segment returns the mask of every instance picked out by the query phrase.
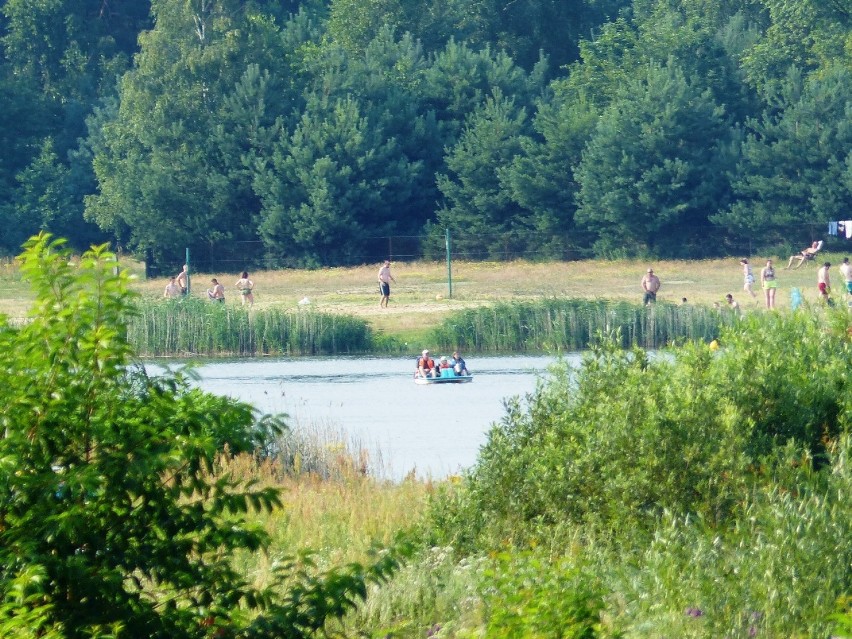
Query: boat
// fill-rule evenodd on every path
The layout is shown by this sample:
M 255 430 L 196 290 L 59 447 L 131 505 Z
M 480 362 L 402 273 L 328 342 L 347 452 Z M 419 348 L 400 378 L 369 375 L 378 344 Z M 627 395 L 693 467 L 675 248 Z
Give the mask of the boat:
M 457 375 L 453 374 L 439 377 L 423 377 L 415 376 L 414 380 L 416 384 L 421 385 L 446 384 L 459 384 L 473 382 L 473 375 Z

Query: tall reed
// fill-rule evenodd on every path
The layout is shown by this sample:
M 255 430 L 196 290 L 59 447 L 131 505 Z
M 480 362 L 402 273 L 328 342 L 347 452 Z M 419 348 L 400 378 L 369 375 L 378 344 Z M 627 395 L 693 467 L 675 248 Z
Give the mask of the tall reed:
M 612 334 L 619 332 L 624 346 L 636 344 L 646 348 L 656 348 L 687 339 L 710 340 L 718 336 L 720 326 L 736 321 L 735 316 L 727 310 L 700 306 L 660 304 L 641 306 L 625 302 L 559 298 L 528 302 L 512 302 L 460 311 L 447 318 L 433 331 L 432 342 L 445 349 L 457 347 L 476 352 L 570 351 L 586 349 L 599 333 Z
M 128 328 L 128 338 L 140 356 L 201 355 L 230 355 L 247 356 L 271 354 L 302 355 L 327 355 L 356 353 L 370 351 L 372 344 L 372 331 L 365 321 L 349 316 L 315 312 L 308 310 L 291 310 L 272 307 L 261 310 L 206 302 L 194 299 L 142 301 L 137 306 L 137 315 L 131 319 Z

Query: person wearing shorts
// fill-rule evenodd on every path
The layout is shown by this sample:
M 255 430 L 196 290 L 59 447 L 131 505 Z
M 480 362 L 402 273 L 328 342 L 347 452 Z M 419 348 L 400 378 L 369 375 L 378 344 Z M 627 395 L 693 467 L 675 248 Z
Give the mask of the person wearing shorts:
M 766 265 L 761 271 L 761 284 L 764 291 L 765 301 L 767 309 L 775 309 L 775 296 L 777 288 L 777 283 L 775 271 L 772 264 L 772 260 L 770 259 L 766 261 Z
M 211 281 L 212 286 L 207 291 L 208 298 L 212 301 L 223 303 L 225 302 L 225 290 L 223 285 L 218 282 L 217 278 L 213 278 Z
M 850 265 L 848 257 L 845 257 L 839 269 L 841 274 L 844 278 L 846 289 L 847 295 L 852 295 L 852 265 Z
M 243 271 L 240 278 L 236 283 L 235 286 L 240 292 L 243 307 L 248 303 L 250 307 L 253 306 L 254 299 L 253 292 L 253 281 L 250 279 L 247 271 Z
M 390 261 L 386 260 L 378 273 L 378 280 L 381 297 L 380 302 L 380 307 L 388 308 L 387 307 L 390 295 L 390 282 L 395 280 L 391 274 L 390 269 Z
M 755 279 L 753 275 L 751 266 L 747 258 L 742 258 L 739 263 L 743 266 L 743 271 L 744 283 L 743 290 L 749 293 L 753 299 L 757 297 L 756 293 L 753 290 L 753 286 L 755 282 Z
M 643 304 L 646 305 L 656 302 L 656 296 L 661 286 L 660 280 L 654 273 L 653 269 L 649 268 L 646 274 L 642 279 L 641 284 L 644 293 L 643 298 Z

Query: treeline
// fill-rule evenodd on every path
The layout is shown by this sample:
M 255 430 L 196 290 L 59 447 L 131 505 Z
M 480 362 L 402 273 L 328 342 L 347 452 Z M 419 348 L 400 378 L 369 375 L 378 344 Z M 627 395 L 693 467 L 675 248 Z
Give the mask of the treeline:
M 698 257 L 811 241 L 830 220 L 847 219 L 852 206 L 852 14 L 845 0 L 620 0 L 472 2 L 465 0 L 111 0 L 6 1 L 0 10 L 0 137 L 0 254 L 16 254 L 25 238 L 42 228 L 67 237 L 80 248 L 105 239 L 156 264 L 180 264 L 187 246 L 200 264 L 225 251 L 239 250 L 248 267 L 343 265 L 381 259 L 375 237 L 417 237 L 419 253 L 429 258 L 444 250 L 444 229 L 451 230 L 455 249 L 488 258 L 533 254 L 540 259 L 627 255 Z

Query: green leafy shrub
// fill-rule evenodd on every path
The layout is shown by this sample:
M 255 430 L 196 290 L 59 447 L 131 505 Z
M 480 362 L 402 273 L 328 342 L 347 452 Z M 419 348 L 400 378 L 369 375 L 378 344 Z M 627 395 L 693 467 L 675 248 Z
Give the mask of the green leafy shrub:
M 772 314 L 725 330 L 721 351 L 696 342 L 652 358 L 638 347 L 625 351 L 610 340 L 592 348 L 577 371 L 563 364 L 555 369 L 552 378 L 528 397 L 526 407 L 518 400 L 511 402 L 501 423 L 493 427 L 459 497 L 436 504 L 434 521 L 459 522 L 450 534 L 436 533 L 444 543 L 472 540 L 485 532 L 495 540 L 535 538 L 540 527 L 583 524 L 611 530 L 650 529 L 663 511 L 696 515 L 718 525 L 740 506 L 753 483 L 770 480 L 776 467 L 771 454 L 791 441 L 799 445 L 807 458 L 824 459 L 827 446 L 849 425 L 848 378 L 852 356 L 849 341 L 827 329 L 823 319 L 810 315 L 778 316 Z
M 116 268 L 115 257 L 103 247 L 93 248 L 74 264 L 60 242 L 44 234 L 27 242 L 20 267 L 37 294 L 31 322 L 19 329 L 0 324 L 0 366 L 4 381 L 0 391 L 0 637 L 83 637 L 208 638 L 308 637 L 352 608 L 366 593 L 367 583 L 385 579 L 397 568 L 398 554 L 386 553 L 368 567 L 357 565 L 319 575 L 303 560 L 283 559 L 264 587 L 254 586 L 232 566 L 232 553 L 242 550 L 260 552 L 268 547 L 268 535 L 245 516 L 251 510 L 276 508 L 281 500 L 276 490 L 218 473 L 217 460 L 226 446 L 231 453 L 254 450 L 258 433 L 279 433 L 284 425 L 272 417 L 258 421 L 251 406 L 189 389 L 180 375 L 151 379 L 132 371 L 125 321 L 134 308 L 126 273 Z
M 482 575 L 481 586 L 485 635 L 491 639 L 593 639 L 598 636 L 601 625 L 601 611 L 605 608 L 600 586 L 594 586 L 594 580 L 577 569 L 570 561 L 548 558 L 539 552 L 511 553 L 498 553 Z

